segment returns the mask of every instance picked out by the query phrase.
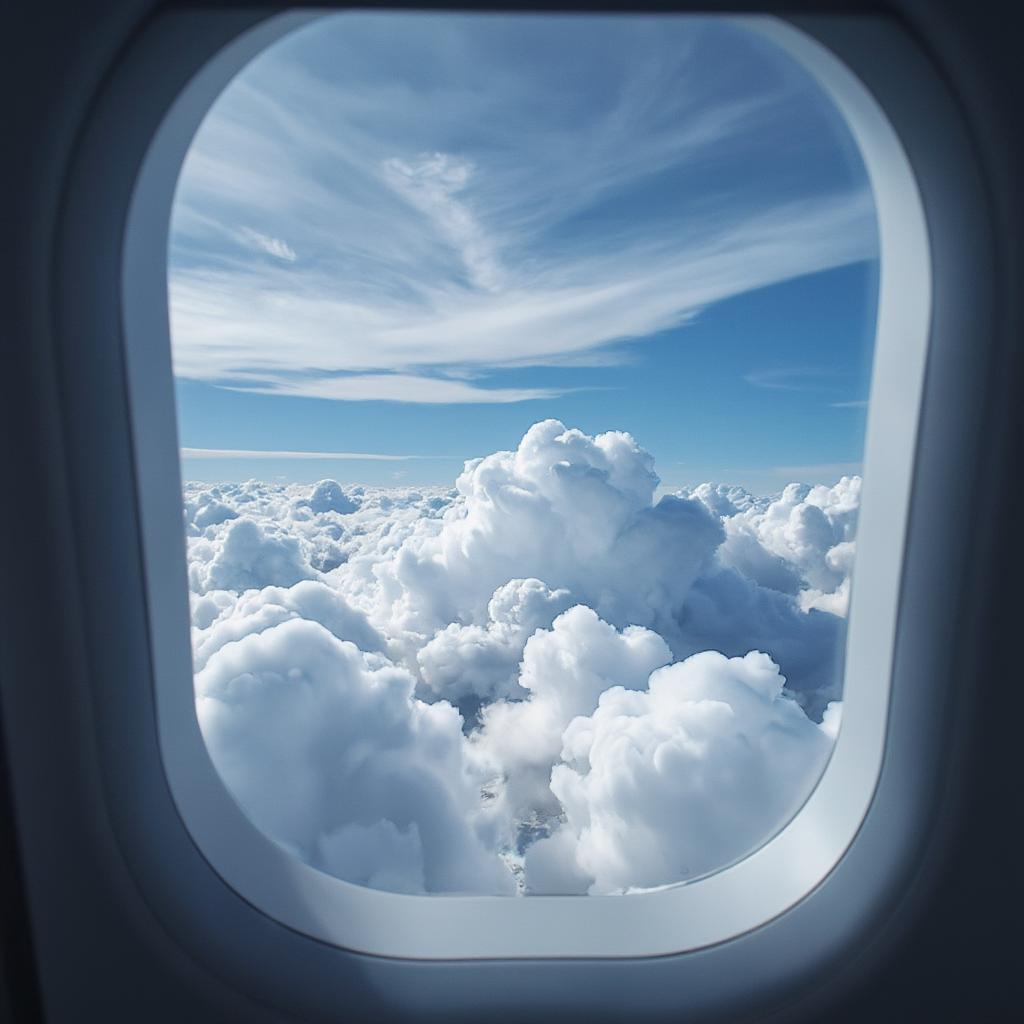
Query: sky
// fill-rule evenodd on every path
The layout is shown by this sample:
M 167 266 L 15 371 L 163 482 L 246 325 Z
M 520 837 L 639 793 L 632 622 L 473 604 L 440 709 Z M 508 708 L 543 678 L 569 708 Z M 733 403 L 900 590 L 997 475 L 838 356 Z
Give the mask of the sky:
M 534 422 L 555 417 L 590 434 L 627 429 L 654 457 L 665 489 L 714 480 L 768 493 L 793 480 L 820 482 L 859 472 L 876 305 L 877 239 L 872 194 L 851 137 L 819 87 L 772 43 L 725 19 L 338 14 L 325 17 L 285 38 L 251 62 L 223 93 L 200 128 L 182 170 L 173 212 L 169 265 L 172 334 L 184 476 L 193 480 L 338 481 L 382 485 L 451 484 L 466 459 L 513 448 Z

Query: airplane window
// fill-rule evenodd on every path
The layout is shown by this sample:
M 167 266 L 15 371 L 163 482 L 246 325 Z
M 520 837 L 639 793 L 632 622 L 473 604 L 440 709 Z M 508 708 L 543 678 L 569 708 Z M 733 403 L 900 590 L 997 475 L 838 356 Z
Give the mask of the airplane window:
M 846 638 L 878 304 L 879 240 L 874 192 L 852 131 L 818 81 L 776 42 L 729 18 L 403 14 L 326 15 L 279 40 L 247 65 L 216 100 L 190 146 L 174 195 L 168 276 L 187 541 L 196 713 L 212 762 L 240 807 L 257 828 L 311 868 L 358 886 L 409 894 L 622 896 L 696 880 L 742 860 L 790 822 L 821 778 L 841 724 Z
M 174 1019 L 713 1020 L 868 1018 L 900 974 L 900 1003 L 914 1004 L 940 925 L 946 947 L 994 922 L 982 890 L 944 899 L 999 832 L 998 798 L 977 800 L 995 746 L 962 666 L 995 680 L 1009 655 L 1000 619 L 978 603 L 1006 546 L 1014 465 L 1011 210 L 1015 160 L 1007 118 L 977 74 L 986 40 L 859 3 L 843 18 L 800 16 L 374 15 L 203 3 L 91 20 L 65 83 L 43 77 L 27 92 L 17 288 L 10 459 L 29 502 L 10 503 L 14 557 L 3 651 L 3 799 L 14 910 L 12 997 L 59 1019 Z M 34 18 L 27 53 L 65 50 L 74 21 Z

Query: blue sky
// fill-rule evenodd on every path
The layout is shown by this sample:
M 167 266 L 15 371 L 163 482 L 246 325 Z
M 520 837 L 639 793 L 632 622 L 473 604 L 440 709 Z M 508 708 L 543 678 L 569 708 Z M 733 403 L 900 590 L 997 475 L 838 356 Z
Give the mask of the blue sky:
M 466 458 L 513 446 L 531 423 L 552 416 L 588 432 L 627 429 L 654 454 L 665 487 L 712 479 L 769 491 L 792 479 L 827 481 L 859 467 L 876 303 L 877 238 L 870 189 L 849 134 L 818 88 L 790 59 L 748 30 L 719 19 L 340 14 L 326 17 L 280 42 L 249 65 L 217 102 L 198 134 L 182 172 L 173 216 L 170 258 L 171 319 L 185 477 L 196 480 L 271 479 L 400 484 L 451 483 Z

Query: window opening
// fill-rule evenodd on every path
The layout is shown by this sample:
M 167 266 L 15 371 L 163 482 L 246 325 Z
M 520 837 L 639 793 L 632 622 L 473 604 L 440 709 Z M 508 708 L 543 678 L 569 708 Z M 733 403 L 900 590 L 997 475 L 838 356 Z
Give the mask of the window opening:
M 362 886 L 412 894 L 623 894 L 686 882 L 726 867 L 758 848 L 793 817 L 822 773 L 841 720 L 843 645 L 854 558 L 864 421 L 877 306 L 878 235 L 868 178 L 846 124 L 812 76 L 770 40 L 720 17 L 335 15 L 319 19 L 272 45 L 233 80 L 202 123 L 181 172 L 173 211 L 168 283 L 182 457 L 197 715 L 214 764 L 242 809 L 262 831 L 316 869 Z

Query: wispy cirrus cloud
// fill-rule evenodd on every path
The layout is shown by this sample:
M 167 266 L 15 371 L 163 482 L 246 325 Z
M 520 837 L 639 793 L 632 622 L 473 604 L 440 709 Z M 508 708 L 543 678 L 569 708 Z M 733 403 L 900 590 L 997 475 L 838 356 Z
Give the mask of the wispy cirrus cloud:
M 616 355 L 601 350 L 676 326 L 710 303 L 794 276 L 865 257 L 870 247 L 864 224 L 870 205 L 864 196 L 844 196 L 777 210 L 708 236 L 689 246 L 637 245 L 626 262 L 593 256 L 524 275 L 498 289 L 476 290 L 445 280 L 417 282 L 419 294 L 405 297 L 358 294 L 358 287 L 342 295 L 322 273 L 279 275 L 272 266 L 182 269 L 172 277 L 171 290 L 176 372 L 181 376 L 231 385 L 241 375 L 265 374 L 262 390 L 342 399 L 386 397 L 401 401 L 515 401 L 560 394 L 560 390 L 489 388 L 438 380 L 401 371 L 431 367 L 473 367 L 477 370 L 528 365 L 562 365 L 573 359 L 615 362 Z M 747 379 L 758 386 L 792 388 L 812 377 L 805 371 L 768 371 Z M 356 376 L 333 382 L 323 375 L 344 372 L 375 374 L 361 383 Z M 282 386 L 274 374 L 304 373 Z
M 789 392 L 834 392 L 844 389 L 844 375 L 835 367 L 801 366 L 803 367 L 779 367 L 748 372 L 743 378 L 746 383 L 757 388 Z M 828 407 L 838 409 L 862 409 L 867 407 L 868 399 L 855 400 L 837 400 L 828 402 Z
M 496 55 L 473 29 L 418 23 L 406 40 L 399 25 L 347 18 L 332 35 L 333 56 L 330 76 L 300 60 L 300 47 L 259 58 L 229 87 L 200 130 L 183 169 L 174 214 L 170 290 L 175 372 L 182 377 L 250 391 L 337 399 L 441 403 L 504 403 L 559 396 L 565 386 L 509 386 L 509 368 L 613 365 L 624 360 L 623 347 L 684 323 L 712 303 L 784 280 L 875 256 L 877 245 L 872 200 L 865 186 L 820 188 L 794 201 L 790 190 L 734 178 L 752 146 L 774 144 L 771 133 L 790 99 L 785 81 L 740 93 L 723 90 L 717 77 L 695 71 L 701 50 L 643 35 L 644 61 L 629 59 L 631 40 L 619 40 L 622 55 L 603 58 L 615 87 L 603 98 L 553 103 L 549 68 L 522 75 L 513 48 Z M 421 87 L 371 68 L 399 66 L 406 45 L 415 52 Z M 232 235 L 273 260 L 254 260 L 223 242 Z M 659 200 L 654 214 L 645 206 L 656 182 Z
M 467 187 L 474 170 L 472 163 L 444 153 L 422 154 L 412 162 L 393 157 L 383 161 L 384 179 L 413 206 L 435 223 L 442 236 L 448 238 L 461 255 L 471 282 L 477 288 L 492 292 L 499 291 L 505 276 L 494 251 L 492 241 L 469 207 L 458 198 L 458 193 Z

